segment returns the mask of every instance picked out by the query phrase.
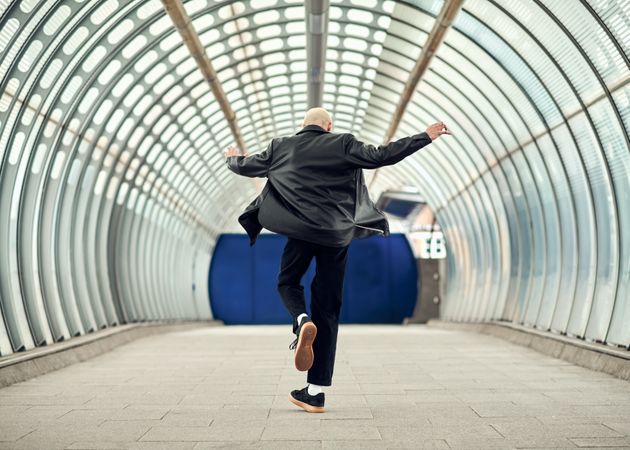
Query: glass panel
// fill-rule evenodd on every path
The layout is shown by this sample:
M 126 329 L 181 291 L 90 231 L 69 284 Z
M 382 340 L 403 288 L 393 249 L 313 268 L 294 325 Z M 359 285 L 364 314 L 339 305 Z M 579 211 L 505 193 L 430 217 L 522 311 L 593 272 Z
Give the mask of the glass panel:
M 612 315 L 615 299 L 622 302 L 624 298 L 617 289 L 618 278 L 620 274 L 626 274 L 626 280 L 630 267 L 630 247 L 628 243 L 630 230 L 630 212 L 626 206 L 630 197 L 630 154 L 628 144 L 628 136 L 624 136 L 623 126 L 615 117 L 610 104 L 607 99 L 603 99 L 589 108 L 590 114 L 603 149 L 605 158 L 607 180 L 610 184 L 607 190 L 612 190 L 613 194 L 607 193 L 605 205 L 611 210 L 607 215 L 601 214 L 611 222 L 602 232 L 608 235 L 607 240 L 610 244 L 598 261 L 598 288 L 586 332 L 587 336 L 600 341 L 605 340 Z M 595 146 L 592 151 L 596 150 Z
M 612 273 L 609 261 L 613 258 L 612 246 L 617 247 L 618 243 L 611 240 L 617 236 L 616 226 L 617 222 L 612 204 L 613 200 L 610 184 L 607 178 L 601 152 L 585 115 L 582 113 L 570 120 L 569 124 L 575 135 L 586 172 L 591 191 L 590 195 L 593 203 L 593 211 L 596 221 L 593 232 L 589 237 L 593 242 L 594 248 L 586 277 L 589 283 L 583 290 L 578 287 L 567 332 L 581 337 L 585 335 L 587 325 L 593 304 L 593 300 L 598 290 L 610 288 L 610 277 L 614 275 L 616 280 L 616 271 Z

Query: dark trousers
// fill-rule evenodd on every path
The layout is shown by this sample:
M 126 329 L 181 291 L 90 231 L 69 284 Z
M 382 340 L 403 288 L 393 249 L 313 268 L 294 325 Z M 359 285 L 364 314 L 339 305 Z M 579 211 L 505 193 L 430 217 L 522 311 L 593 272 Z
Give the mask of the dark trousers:
M 287 309 L 293 318 L 293 332 L 297 331 L 297 317 L 306 311 L 304 292 L 301 280 L 314 256 L 316 260 L 316 273 L 311 285 L 311 318 L 317 328 L 317 335 L 313 345 L 314 361 L 312 368 L 308 371 L 307 382 L 323 386 L 331 386 L 334 365 L 340 312 L 342 301 L 343 287 L 348 247 L 329 247 L 295 239 L 289 238 L 284 249 L 278 281 L 278 290 Z

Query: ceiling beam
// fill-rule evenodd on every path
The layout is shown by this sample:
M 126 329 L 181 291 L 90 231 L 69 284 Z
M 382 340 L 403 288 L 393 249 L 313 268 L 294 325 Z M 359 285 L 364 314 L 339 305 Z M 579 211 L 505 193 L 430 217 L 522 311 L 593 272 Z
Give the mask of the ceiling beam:
M 198 35 L 192 24 L 192 22 L 183 5 L 181 0 L 161 0 L 166 11 L 170 17 L 175 27 L 180 34 L 191 55 L 196 62 L 199 69 L 208 83 L 228 123 L 236 144 L 241 153 L 246 153 L 247 149 L 239 127 L 237 123 L 235 114 L 216 75 L 216 73 L 201 43 Z
M 442 8 L 439 14 L 436 18 L 434 25 L 428 36 L 414 67 L 410 73 L 387 131 L 384 139 L 384 143 L 391 141 L 397 130 L 403 115 L 417 86 L 420 82 L 428 67 L 433 57 L 444 38 L 446 32 L 450 27 L 465 0 L 445 0 Z M 378 175 L 378 168 L 374 172 L 369 184 L 370 190 L 373 186 Z
M 421 80 L 438 48 L 442 42 L 446 32 L 450 27 L 455 17 L 461 8 L 464 0 L 446 0 L 437 18 L 418 59 L 413 69 L 410 74 L 400 98 L 385 137 L 385 142 L 389 142 L 394 136 L 409 102 L 417 86 Z
M 306 0 L 305 5 L 306 39 L 307 61 L 308 108 L 310 108 L 322 106 L 323 98 L 323 84 L 324 80 L 329 16 L 329 0 Z

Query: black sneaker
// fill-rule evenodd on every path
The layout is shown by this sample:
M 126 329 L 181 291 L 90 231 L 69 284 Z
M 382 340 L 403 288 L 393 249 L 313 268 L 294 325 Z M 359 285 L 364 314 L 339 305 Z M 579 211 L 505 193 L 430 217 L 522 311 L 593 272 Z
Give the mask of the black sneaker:
M 313 396 L 308 393 L 308 386 L 300 390 L 296 390 L 292 391 L 289 397 L 289 400 L 296 405 L 302 408 L 306 411 L 310 413 L 321 413 L 325 412 L 324 406 L 325 400 L 325 394 L 322 392 L 318 394 Z
M 317 329 L 314 323 L 309 318 L 304 318 L 296 330 L 297 337 L 288 348 L 295 350 L 295 366 L 298 371 L 307 371 L 312 367 L 314 358 L 313 347 L 312 347 L 317 333 Z

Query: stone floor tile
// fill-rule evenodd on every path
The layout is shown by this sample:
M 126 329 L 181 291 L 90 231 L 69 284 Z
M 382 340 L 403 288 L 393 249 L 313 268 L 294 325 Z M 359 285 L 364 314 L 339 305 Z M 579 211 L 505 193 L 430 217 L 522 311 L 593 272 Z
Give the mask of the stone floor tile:
M 630 436 L 630 420 L 624 421 L 614 422 L 616 421 L 611 421 L 605 420 L 607 421 L 602 422 L 605 426 L 624 436 Z
M 449 402 L 452 403 L 462 403 L 460 399 L 445 389 L 440 390 L 427 390 L 423 391 L 413 390 L 406 390 L 405 395 L 414 402 L 418 404 L 427 403 Z
M 116 413 L 122 410 L 119 409 L 74 409 L 56 419 L 55 422 L 60 424 L 77 426 L 78 427 L 86 425 L 98 425 L 102 423 L 106 420 L 112 417 L 116 417 Z
M 456 449 L 469 450 L 473 449 L 514 450 L 518 448 L 512 443 L 503 438 L 480 438 L 472 436 L 456 436 L 454 437 L 450 437 L 445 439 L 450 449 Z
M 94 394 L 80 394 L 78 395 L 67 395 L 63 396 L 57 395 L 8 395 L 0 396 L 0 408 L 6 405 L 15 405 L 19 406 L 48 405 L 54 406 L 71 405 L 81 405 L 89 401 L 94 398 Z
M 8 425 L 0 425 L 0 442 L 12 442 L 17 440 L 33 431 L 37 429 L 36 426 L 31 425 L 17 424 L 12 424 Z
M 320 419 L 325 420 L 355 419 L 374 419 L 371 410 L 367 407 L 356 407 L 352 408 L 336 407 L 333 408 L 328 408 L 325 415 Z
M 322 443 L 319 441 L 262 441 L 259 448 L 266 450 L 313 450 L 322 448 Z
M 503 437 L 521 437 L 550 436 L 571 438 L 588 437 L 621 437 L 623 435 L 608 427 L 598 423 L 588 423 L 576 424 L 572 423 L 566 424 L 547 424 L 533 425 L 531 422 L 526 424 L 514 422 L 512 423 L 497 423 L 492 425 Z
M 346 419 L 344 420 L 322 420 L 320 423 L 320 434 L 323 440 L 380 440 L 381 437 L 377 427 L 372 419 Z
M 108 426 L 104 427 L 98 426 L 86 426 L 78 427 L 71 425 L 61 425 L 49 426 L 34 431 L 14 442 L 14 448 L 28 448 L 51 449 L 63 448 L 75 442 L 115 442 L 119 443 L 134 442 L 144 434 L 150 428 L 145 424 L 134 421 L 122 424 L 121 426 Z
M 265 419 L 269 416 L 270 408 L 257 406 L 252 406 L 244 404 L 227 404 L 222 408 L 212 411 L 212 418 L 219 419 L 223 418 L 237 420 L 242 419 L 246 421 L 252 420 Z
M 575 449 L 577 447 L 568 439 L 563 437 L 545 436 L 531 436 L 526 438 L 506 438 L 506 440 L 511 445 L 519 449 L 524 448 L 562 449 L 571 448 Z
M 244 384 L 238 384 L 231 387 L 231 394 L 252 395 L 276 395 L 278 392 L 278 384 L 264 384 L 260 385 Z
M 362 441 L 358 442 L 348 441 L 322 441 L 322 448 L 327 449 L 354 449 L 358 450 L 363 448 L 376 450 L 383 449 L 407 449 L 411 450 L 422 449 L 449 449 L 448 445 L 445 440 L 437 439 L 422 439 L 406 440 L 402 439 L 402 440 L 382 442 L 384 441 Z
M 245 423 L 245 424 L 237 422 L 230 423 L 218 422 L 214 422 L 210 425 L 210 429 L 212 440 L 220 440 L 224 441 L 235 440 L 239 441 L 246 440 L 259 440 L 264 429 L 265 429 L 265 425 L 261 423 Z
M 365 400 L 369 406 L 396 406 L 400 405 L 413 406 L 415 403 L 412 398 L 405 394 L 366 394 L 364 396 Z
M 627 449 L 630 448 L 630 437 L 595 437 L 587 438 L 583 437 L 581 438 L 573 438 L 569 440 L 579 447 L 614 447 Z
M 213 429 L 209 426 L 157 426 L 149 429 L 147 433 L 142 436 L 139 440 L 144 442 L 151 441 L 191 441 L 195 442 L 202 441 L 217 441 L 240 440 L 246 441 L 251 440 L 257 440 L 260 434 L 259 430 L 255 430 L 243 428 L 243 433 L 236 433 L 233 426 L 226 432 L 225 426 Z M 252 434 L 257 435 L 252 438 Z
M 357 383 L 360 389 L 360 393 L 365 394 L 405 394 L 405 392 L 398 384 L 390 383 Z
M 365 395 L 346 395 L 330 396 L 330 395 L 326 397 L 326 408 L 330 410 L 340 407 L 359 407 L 361 408 L 369 406 Z M 291 405 L 290 404 L 287 399 L 287 405 Z
M 197 450 L 216 449 L 245 450 L 262 449 L 263 443 L 256 441 L 206 441 L 202 442 L 197 442 L 192 449 Z
M 459 424 L 439 425 L 428 424 L 412 425 L 400 426 L 402 425 L 381 426 L 379 428 L 384 440 L 394 439 L 396 435 L 409 437 L 428 438 L 445 439 L 452 436 L 468 436 L 490 438 L 502 438 L 501 434 L 496 431 L 492 426 L 485 424 L 478 424 L 463 423 Z
M 319 422 L 323 416 L 328 416 L 329 412 L 327 410 L 326 414 L 312 414 L 308 413 L 303 410 L 296 407 L 290 408 L 285 407 L 271 408 L 266 421 L 269 423 L 276 421 L 310 421 Z
M 200 427 L 209 426 L 213 420 L 213 412 L 208 412 L 202 411 L 195 413 L 175 413 L 169 412 L 163 416 L 155 426 L 187 426 Z
M 73 443 L 65 448 L 71 450 L 98 450 L 121 449 L 129 449 L 128 444 L 127 443 L 100 441 L 102 442 L 94 441 L 79 441 Z
M 136 442 L 126 443 L 127 449 L 132 450 L 189 450 L 194 448 L 197 443 L 193 442 L 170 441 L 158 442 L 144 442 L 138 441 Z

